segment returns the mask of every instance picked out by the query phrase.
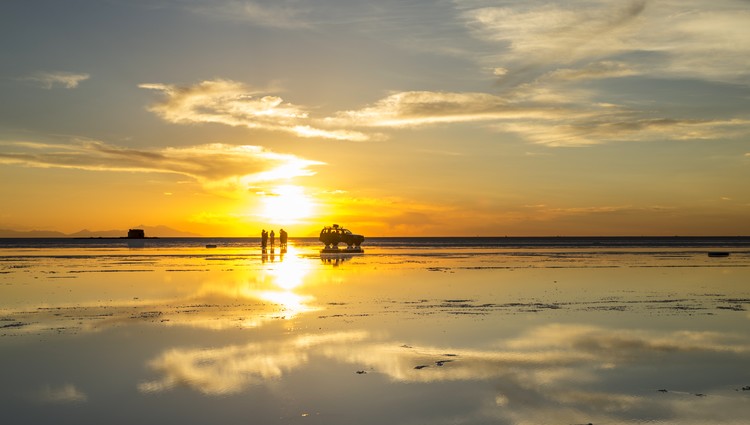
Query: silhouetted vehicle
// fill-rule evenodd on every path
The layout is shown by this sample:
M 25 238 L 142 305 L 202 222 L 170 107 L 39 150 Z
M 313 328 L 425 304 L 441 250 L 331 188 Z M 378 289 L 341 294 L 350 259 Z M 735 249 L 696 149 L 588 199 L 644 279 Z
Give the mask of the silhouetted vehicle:
M 361 250 L 360 244 L 365 240 L 363 235 L 354 234 L 349 230 L 339 226 L 338 224 L 333 224 L 333 226 L 327 226 L 322 229 L 319 238 L 319 240 L 325 244 L 325 250 L 337 250 L 339 242 L 347 244 L 347 250 Z

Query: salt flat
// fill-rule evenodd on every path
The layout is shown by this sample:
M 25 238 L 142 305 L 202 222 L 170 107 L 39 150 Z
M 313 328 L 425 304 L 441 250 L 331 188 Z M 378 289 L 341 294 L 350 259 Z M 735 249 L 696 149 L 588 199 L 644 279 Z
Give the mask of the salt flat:
M 302 245 L 272 252 L 249 247 L 142 249 L 68 249 L 6 250 L 0 254 L 0 356 L 4 371 L 0 392 L 0 406 L 12 423 L 150 423 L 156 418 L 163 423 L 322 423 L 329 424 L 494 423 L 521 424 L 621 423 L 740 424 L 750 413 L 750 333 L 748 327 L 750 300 L 750 253 L 740 250 L 725 258 L 709 258 L 704 249 L 625 248 L 619 249 L 550 248 L 500 249 L 461 247 L 374 247 L 359 255 L 320 255 L 316 247 Z

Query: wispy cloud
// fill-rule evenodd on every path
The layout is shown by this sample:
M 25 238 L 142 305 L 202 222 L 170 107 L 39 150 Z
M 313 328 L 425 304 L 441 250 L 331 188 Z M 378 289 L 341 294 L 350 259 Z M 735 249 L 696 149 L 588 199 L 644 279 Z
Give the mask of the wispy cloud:
M 39 72 L 22 78 L 23 80 L 32 82 L 46 89 L 51 89 L 58 86 L 69 89 L 76 88 L 80 82 L 84 81 L 90 78 L 90 74 L 82 73 L 56 72 Z
M 310 168 L 323 163 L 301 158 L 294 155 L 277 153 L 259 146 L 246 145 L 238 146 L 219 143 L 185 147 L 172 147 L 150 150 L 131 149 L 110 145 L 97 141 L 79 141 L 68 145 L 28 142 L 0 141 L 3 150 L 0 154 L 0 163 L 46 168 L 63 168 L 100 171 L 116 171 L 173 173 L 188 176 L 211 188 L 234 187 L 241 190 L 249 185 L 262 182 L 281 181 L 291 178 L 315 174 Z
M 750 28 L 747 24 L 750 16 L 746 3 L 738 0 L 722 0 L 708 3 L 700 0 L 662 1 L 632 0 L 628 1 L 608 0 L 602 1 L 578 0 L 556 3 L 533 1 L 499 7 L 489 2 L 470 0 L 456 0 L 466 24 L 477 38 L 496 44 L 498 53 L 484 58 L 509 70 L 508 77 L 531 69 L 612 58 L 624 59 L 630 54 L 650 54 L 648 61 L 639 56 L 638 61 L 643 62 L 651 75 L 677 75 L 726 81 L 741 81 L 750 65 L 750 46 L 740 41 L 750 37 Z
M 307 18 L 310 12 L 309 8 L 304 6 L 304 3 L 293 0 L 283 0 L 270 2 L 230 0 L 226 1 L 196 2 L 188 6 L 193 12 L 222 19 L 246 22 L 261 26 L 290 29 L 312 27 Z
M 476 122 L 496 131 L 514 133 L 533 143 L 551 146 L 584 146 L 616 141 L 715 139 L 738 136 L 750 132 L 750 121 L 738 118 L 697 119 L 654 115 L 654 111 L 641 111 L 612 104 L 595 102 L 591 91 L 570 86 L 576 82 L 630 76 L 637 72 L 622 62 L 604 61 L 577 68 L 559 68 L 507 92 L 504 96 L 478 92 L 405 91 L 393 93 L 361 109 L 342 111 L 325 118 L 312 118 L 306 108 L 286 102 L 281 97 L 260 94 L 237 82 L 225 80 L 213 80 L 186 87 L 158 84 L 141 84 L 142 88 L 157 90 L 165 94 L 165 100 L 150 107 L 152 112 L 172 123 L 216 123 L 262 130 L 287 132 L 299 137 L 357 141 L 380 140 L 386 137 L 379 133 L 366 133 L 360 129 L 387 129 Z
M 483 39 L 508 45 L 513 59 L 526 61 L 530 59 L 542 61 L 571 62 L 586 57 L 612 54 L 627 49 L 627 37 L 638 28 L 637 19 L 644 10 L 647 0 L 639 0 L 623 2 L 592 2 L 587 0 L 563 4 L 546 3 L 542 4 L 530 2 L 508 7 L 480 7 L 464 12 L 464 17 L 477 36 Z
M 48 403 L 61 403 L 82 402 L 86 402 L 88 398 L 87 395 L 71 384 L 67 384 L 61 387 L 53 387 L 49 385 L 46 385 L 37 392 L 36 397 L 38 401 Z
M 340 140 L 363 141 L 372 137 L 359 132 L 345 129 L 326 129 L 316 127 L 305 108 L 286 102 L 280 97 L 272 95 L 265 95 L 238 82 L 227 80 L 209 80 L 190 86 L 179 86 L 163 84 L 141 84 L 140 87 L 161 92 L 166 97 L 163 101 L 150 107 L 150 110 L 169 122 L 178 123 L 219 123 L 232 126 L 241 126 L 253 129 L 288 132 L 301 137 L 309 138 L 313 137 Z
M 495 125 L 495 128 L 500 131 L 517 133 L 531 142 L 552 147 L 577 146 L 586 146 L 617 141 L 683 140 L 710 140 L 738 136 L 750 132 L 750 120 L 731 119 L 727 120 L 703 120 L 660 118 L 640 118 L 622 114 L 569 121 L 525 122 L 514 122 Z
M 361 109 L 340 112 L 334 117 L 326 119 L 330 123 L 369 127 L 404 127 L 434 124 L 493 120 L 510 117 L 518 114 L 518 109 L 505 99 L 491 94 L 483 93 L 438 92 L 424 91 L 410 91 L 391 94 L 370 106 Z
M 572 81 L 583 79 L 606 78 L 613 75 L 628 75 L 630 70 L 617 64 L 608 63 L 577 70 L 561 69 L 542 77 L 532 84 L 525 85 L 504 97 L 485 93 L 405 92 L 392 94 L 370 106 L 357 110 L 340 112 L 334 117 L 327 119 L 329 123 L 344 126 L 377 127 L 397 128 L 468 122 L 481 122 L 498 131 L 516 133 L 530 142 L 551 146 L 583 146 L 615 141 L 627 141 L 713 139 L 738 136 L 750 132 L 750 121 L 743 119 L 698 119 L 655 117 L 651 111 L 642 112 L 609 104 L 585 103 L 590 94 L 584 91 L 565 95 L 550 90 L 549 82 Z

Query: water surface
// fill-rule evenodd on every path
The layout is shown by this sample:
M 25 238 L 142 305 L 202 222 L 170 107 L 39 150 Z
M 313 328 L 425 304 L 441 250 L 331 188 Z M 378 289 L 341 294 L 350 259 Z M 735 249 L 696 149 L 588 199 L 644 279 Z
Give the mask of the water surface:
M 379 239 L 365 241 L 365 255 L 321 255 L 316 241 L 298 239 L 286 248 L 262 252 L 253 238 L 197 240 L 148 240 L 145 248 L 131 249 L 121 240 L 3 241 L 0 245 L 0 405 L 5 423 L 162 423 L 167 424 L 206 423 L 413 424 L 417 423 L 526 424 L 745 424 L 750 413 L 750 312 L 750 246 L 746 239 L 579 239 Z M 730 251 L 729 257 L 709 258 L 708 251 Z

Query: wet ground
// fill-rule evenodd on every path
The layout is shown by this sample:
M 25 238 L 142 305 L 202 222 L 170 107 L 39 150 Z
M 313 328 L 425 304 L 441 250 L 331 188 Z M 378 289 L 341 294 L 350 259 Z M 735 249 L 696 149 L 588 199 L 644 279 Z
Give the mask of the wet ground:
M 739 251 L 718 259 L 699 249 L 585 249 L 377 248 L 355 255 L 321 255 L 315 248 L 290 246 L 285 252 L 221 246 L 214 249 L 17 249 L 0 252 L 0 359 L 4 369 L 0 392 L 0 407 L 11 423 L 254 423 L 379 424 L 450 423 L 535 424 L 620 423 L 741 424 L 750 416 L 750 285 L 750 252 Z

